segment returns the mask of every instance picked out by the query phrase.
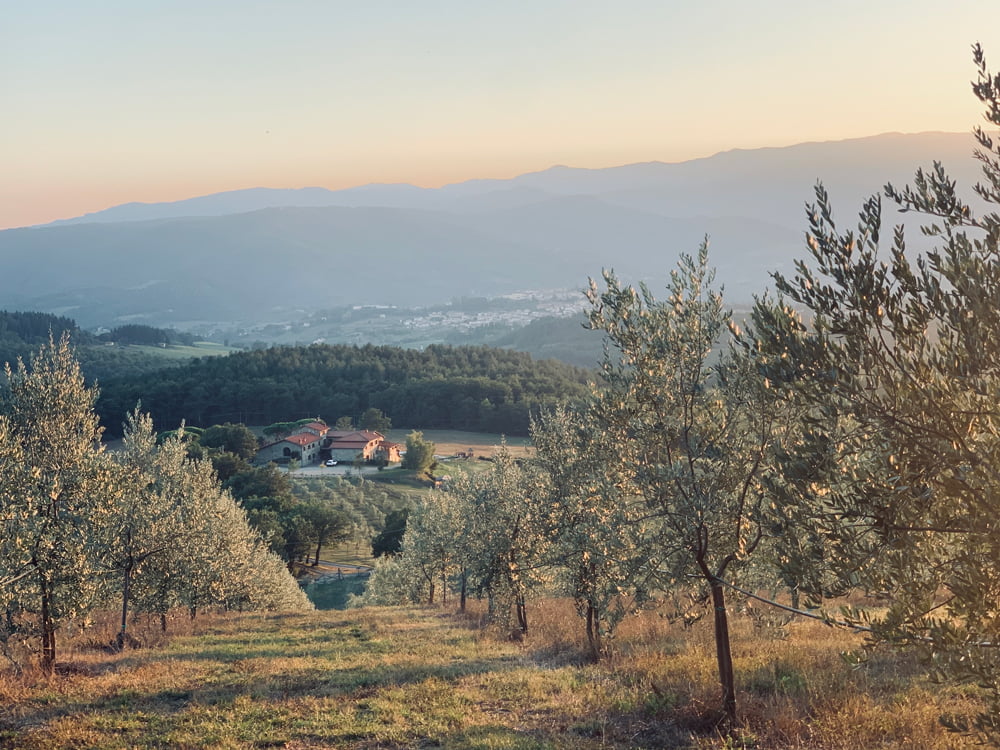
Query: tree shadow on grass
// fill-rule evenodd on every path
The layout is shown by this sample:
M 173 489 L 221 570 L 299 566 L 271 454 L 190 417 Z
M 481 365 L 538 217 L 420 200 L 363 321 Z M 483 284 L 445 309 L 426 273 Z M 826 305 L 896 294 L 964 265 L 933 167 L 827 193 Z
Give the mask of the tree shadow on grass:
M 500 655 L 496 658 L 400 665 L 390 664 L 327 670 L 314 668 L 261 675 L 249 674 L 241 670 L 239 660 L 227 665 L 225 670 L 207 676 L 211 681 L 197 686 L 172 686 L 147 692 L 135 686 L 89 700 L 25 702 L 15 710 L 0 710 L 0 749 L 27 746 L 25 731 L 38 735 L 41 741 L 30 746 L 47 746 L 44 737 L 47 727 L 63 719 L 76 716 L 105 716 L 110 724 L 130 716 L 139 715 L 154 724 L 181 722 L 185 713 L 207 707 L 224 710 L 241 698 L 265 704 L 309 697 L 317 699 L 336 698 L 346 707 L 386 689 L 401 687 L 433 679 L 450 684 L 466 676 L 509 671 L 521 666 L 515 657 Z M 210 653 L 196 654 L 192 658 L 212 658 Z
M 499 675 L 534 666 L 531 652 L 502 649 L 494 655 L 461 654 L 463 636 L 449 617 L 439 620 L 447 629 L 403 618 L 373 625 L 362 620 L 286 620 L 298 629 L 294 632 L 271 629 L 269 620 L 240 632 L 219 628 L 208 638 L 178 639 L 170 649 L 122 654 L 93 676 L 77 675 L 74 680 L 102 679 L 109 672 L 121 672 L 126 679 L 93 698 L 73 698 L 73 688 L 50 691 L 0 710 L 0 748 L 66 746 L 73 731 L 88 746 L 130 746 L 168 747 L 170 742 L 196 747 L 227 741 L 241 747 L 341 747 L 345 748 L 442 747 L 690 747 L 679 738 L 699 728 L 674 723 L 676 704 L 631 707 L 579 716 L 557 704 L 534 705 L 524 699 L 520 676 L 511 687 Z M 152 671 L 163 676 L 160 684 L 143 683 L 141 667 L 159 664 Z M 466 693 L 469 676 L 480 686 Z M 399 629 L 409 629 L 411 639 L 400 639 Z M 78 730 L 73 727 L 73 717 L 82 717 Z M 396 708 L 410 715 L 397 719 Z
M 392 653 L 396 650 L 390 639 L 380 638 L 375 630 L 355 623 L 333 625 L 317 624 L 291 633 L 287 631 L 251 631 L 246 633 L 216 632 L 190 638 L 179 639 L 170 647 L 162 650 L 126 652 L 117 660 L 116 667 L 119 671 L 126 671 L 148 663 L 160 661 L 213 661 L 225 663 L 249 659 L 273 659 L 303 657 L 339 657 L 362 651 L 366 654 L 375 656 Z

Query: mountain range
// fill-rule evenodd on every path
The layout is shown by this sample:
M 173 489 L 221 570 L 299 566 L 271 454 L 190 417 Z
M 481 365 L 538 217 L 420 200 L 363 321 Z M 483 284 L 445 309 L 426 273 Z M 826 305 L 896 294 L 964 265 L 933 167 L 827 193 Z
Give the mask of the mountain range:
M 602 169 L 553 168 L 505 180 L 475 180 L 434 189 L 403 185 L 372 185 L 336 191 L 319 188 L 288 190 L 259 188 L 213 194 L 170 203 L 124 205 L 46 225 L 0 231 L 0 253 L 5 269 L 0 281 L 3 307 L 66 314 L 88 327 L 134 322 L 183 328 L 208 323 L 260 323 L 346 305 L 428 306 L 463 296 L 492 296 L 520 290 L 581 287 L 607 267 L 628 281 L 644 281 L 661 290 L 680 252 L 694 253 L 703 237 L 710 237 L 710 258 L 732 304 L 744 303 L 767 287 L 771 270 L 790 271 L 794 259 L 804 256 L 805 209 L 819 180 L 829 189 L 837 218 L 851 226 L 862 200 L 889 182 L 900 185 L 910 180 L 916 168 L 939 159 L 968 195 L 979 174 L 972 137 L 961 133 L 894 134 L 777 148 L 726 151 L 707 158 L 675 163 L 652 162 Z M 886 210 L 886 223 L 900 220 Z

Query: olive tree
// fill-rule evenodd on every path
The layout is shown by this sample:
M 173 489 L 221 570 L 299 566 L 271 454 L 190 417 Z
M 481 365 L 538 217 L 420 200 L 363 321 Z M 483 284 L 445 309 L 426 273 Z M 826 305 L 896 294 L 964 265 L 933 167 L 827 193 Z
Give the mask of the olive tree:
M 129 610 L 137 598 L 134 589 L 138 581 L 140 587 L 156 588 L 156 581 L 147 580 L 161 568 L 152 564 L 152 557 L 170 557 L 172 548 L 187 543 L 192 531 L 182 523 L 182 505 L 160 490 L 156 463 L 157 439 L 150 416 L 141 412 L 138 407 L 126 417 L 123 433 L 123 448 L 115 457 L 119 480 L 123 488 L 113 513 L 109 514 L 106 550 L 102 553 L 102 566 L 112 574 L 115 581 L 112 585 L 120 596 L 120 626 L 116 641 L 119 648 L 127 646 L 127 627 Z
M 504 444 L 495 454 L 489 470 L 460 478 L 449 491 L 457 495 L 461 504 L 467 509 L 462 556 L 465 560 L 463 568 L 472 591 L 487 597 L 490 618 L 501 626 L 509 625 L 512 613 L 521 635 L 527 635 L 529 628 L 527 602 L 530 595 L 551 579 L 547 555 L 549 543 L 545 530 L 544 514 L 537 472 L 534 467 L 520 465 L 510 454 Z
M 11 434 L 11 426 L 5 416 L 0 416 L 0 651 L 19 670 L 20 666 L 13 653 L 15 646 L 22 644 L 28 633 L 22 619 L 17 594 L 20 589 L 19 583 L 33 573 L 31 547 L 32 537 L 24 532 L 31 520 L 31 504 L 27 502 L 30 473 L 26 468 L 22 446 Z
M 86 386 L 66 336 L 41 348 L 28 365 L 19 360 L 15 369 L 7 364 L 6 373 L 9 384 L 6 422 L 0 434 L 1 475 L 14 478 L 3 519 L 15 541 L 5 543 L 6 586 L 0 587 L 8 613 L 12 606 L 32 620 L 32 630 L 39 636 L 42 668 L 49 673 L 55 668 L 57 631 L 63 622 L 88 612 L 100 602 L 104 572 L 100 555 L 110 513 L 116 505 L 116 494 L 121 491 L 112 463 L 100 445 L 101 430 L 94 408 L 97 390 Z
M 9 599 L 15 583 L 31 573 L 31 553 L 28 541 L 22 530 L 29 521 L 29 506 L 26 500 L 26 488 L 30 477 L 26 467 L 23 448 L 11 433 L 11 425 L 5 416 L 0 415 L 0 604 L 6 603 Z
M 427 592 L 426 602 L 432 605 L 439 590 L 441 603 L 446 605 L 450 579 L 461 572 L 463 562 L 464 534 L 468 510 L 463 497 L 451 492 L 436 492 L 416 504 L 408 519 L 400 556 L 401 563 L 411 565 L 424 581 L 422 588 Z
M 272 553 L 248 520 L 246 512 L 220 483 L 209 460 L 187 457 L 183 428 L 156 448 L 147 464 L 148 491 L 153 493 L 152 507 L 161 507 L 168 515 L 171 543 L 165 548 L 145 557 L 133 587 L 136 609 L 160 614 L 164 625 L 166 612 L 174 607 L 186 606 L 192 614 L 207 606 L 248 609 L 307 608 L 311 607 L 282 560 Z
M 776 449 L 796 424 L 783 399 L 760 378 L 754 359 L 741 348 L 726 346 L 716 352 L 731 323 L 720 292 L 713 288 L 714 273 L 708 266 L 707 240 L 696 256 L 682 255 L 669 283 L 666 300 L 658 301 L 644 284 L 637 289 L 622 285 L 612 272 L 605 272 L 603 291 L 592 281 L 588 295 L 590 327 L 605 332 L 607 344 L 601 371 L 603 386 L 592 404 L 593 416 L 614 451 L 607 464 L 609 480 L 625 498 L 638 497 L 645 507 L 645 523 L 650 526 L 649 561 L 662 587 L 671 588 L 684 581 L 699 580 L 711 596 L 724 723 L 736 722 L 736 698 L 730 642 L 726 585 L 745 572 L 756 554 L 768 541 L 773 511 L 764 478 L 774 464 Z
M 790 313 L 776 317 L 764 337 L 786 360 L 800 362 L 801 377 L 772 368 L 774 383 L 790 385 L 813 406 L 809 441 L 792 456 L 789 476 L 807 502 L 798 519 L 826 543 L 827 561 L 842 579 L 887 596 L 892 603 L 884 617 L 856 613 L 857 620 L 873 628 L 875 638 L 923 648 L 940 676 L 978 683 L 986 689 L 991 707 L 974 725 L 994 741 L 1000 740 L 1000 664 L 996 647 L 1000 636 L 1000 532 L 997 499 L 1000 487 L 1000 210 L 1000 145 L 980 127 L 974 131 L 983 180 L 974 187 L 975 202 L 964 200 L 940 163 L 917 171 L 913 184 L 900 190 L 888 184 L 884 194 L 898 210 L 924 219 L 918 249 L 909 247 L 909 231 L 901 224 L 888 233 L 882 227 L 882 200 L 875 195 L 863 205 L 856 228 L 844 229 L 835 221 L 828 195 L 820 185 L 809 211 L 809 260 L 797 262 L 792 277 L 775 276 L 778 290 L 812 316 L 807 327 Z M 972 87 L 992 125 L 1000 126 L 1000 76 L 989 74 L 982 48 L 973 47 L 978 76 Z
M 618 459 L 615 445 L 589 412 L 559 407 L 541 415 L 532 422 L 532 436 L 538 466 L 542 469 L 538 505 L 549 543 L 549 560 L 558 573 L 558 580 L 573 598 L 579 615 L 584 619 L 589 655 L 593 661 L 599 660 L 604 650 L 604 639 L 611 637 L 624 616 L 641 605 L 648 597 L 650 580 L 648 562 L 649 525 L 643 523 L 647 510 L 640 497 L 625 490 L 609 469 Z

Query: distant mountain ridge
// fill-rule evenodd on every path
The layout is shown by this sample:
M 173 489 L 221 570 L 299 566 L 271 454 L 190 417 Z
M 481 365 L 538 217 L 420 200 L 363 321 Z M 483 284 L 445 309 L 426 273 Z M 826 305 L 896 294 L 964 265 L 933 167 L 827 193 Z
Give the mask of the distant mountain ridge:
M 608 266 L 624 277 L 661 287 L 680 252 L 693 252 L 704 235 L 711 236 L 710 257 L 732 303 L 743 302 L 766 287 L 770 270 L 790 268 L 792 259 L 803 256 L 804 207 L 819 179 L 829 188 L 839 220 L 850 225 L 863 198 L 890 182 L 907 183 L 916 168 L 940 159 L 968 196 L 978 175 L 970 134 L 925 133 L 912 135 L 895 134 L 777 148 L 725 151 L 710 157 L 672 164 L 653 162 L 601 169 L 558 167 L 505 180 L 474 180 L 434 189 L 403 185 L 371 185 L 335 191 L 315 187 L 290 190 L 263 188 L 225 192 L 169 203 L 124 205 L 43 226 L 0 231 L 0 254 L 6 271 L 0 279 L 0 298 L 7 307 L 69 315 L 85 326 L 137 323 L 181 327 L 202 323 L 277 320 L 306 311 L 353 304 L 428 305 L 467 295 L 496 295 L 524 289 L 581 287 Z
M 879 191 L 886 181 L 908 179 L 917 166 L 929 164 L 913 161 L 914 153 L 940 160 L 957 156 L 963 159 L 972 154 L 972 138 L 967 134 L 929 132 L 916 134 L 888 133 L 865 138 L 796 144 L 792 146 L 726 150 L 710 156 L 674 163 L 652 161 L 598 169 L 557 166 L 507 179 L 473 179 L 436 188 L 424 188 L 405 183 L 371 184 L 338 190 L 316 187 L 282 189 L 259 187 L 223 192 L 171 202 L 149 203 L 133 202 L 39 226 L 132 221 L 202 216 L 219 216 L 280 207 L 383 207 L 446 210 L 486 202 L 486 196 L 520 196 L 513 203 L 531 202 L 560 195 L 626 195 L 646 191 L 677 190 L 723 178 L 758 179 L 761 165 L 779 166 L 787 177 L 793 175 L 810 185 L 817 180 L 840 181 L 835 174 L 821 174 L 817 169 L 824 164 L 844 171 L 845 166 L 862 171 L 852 181 L 869 185 L 867 192 Z

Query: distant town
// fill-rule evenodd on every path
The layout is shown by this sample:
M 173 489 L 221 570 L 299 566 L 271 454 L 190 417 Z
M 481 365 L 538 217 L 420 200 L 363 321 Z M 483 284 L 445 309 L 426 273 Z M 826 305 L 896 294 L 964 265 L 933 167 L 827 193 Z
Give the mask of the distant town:
M 216 327 L 199 331 L 205 337 L 239 347 L 251 347 L 255 344 L 291 344 L 338 343 L 410 346 L 422 346 L 432 343 L 488 343 L 491 339 L 523 327 L 542 318 L 567 318 L 581 313 L 586 305 L 581 289 L 547 289 L 523 291 L 495 297 L 461 297 L 444 304 L 428 307 L 409 308 L 386 305 L 354 305 L 308 313 L 303 310 L 290 310 L 286 321 L 227 330 Z

